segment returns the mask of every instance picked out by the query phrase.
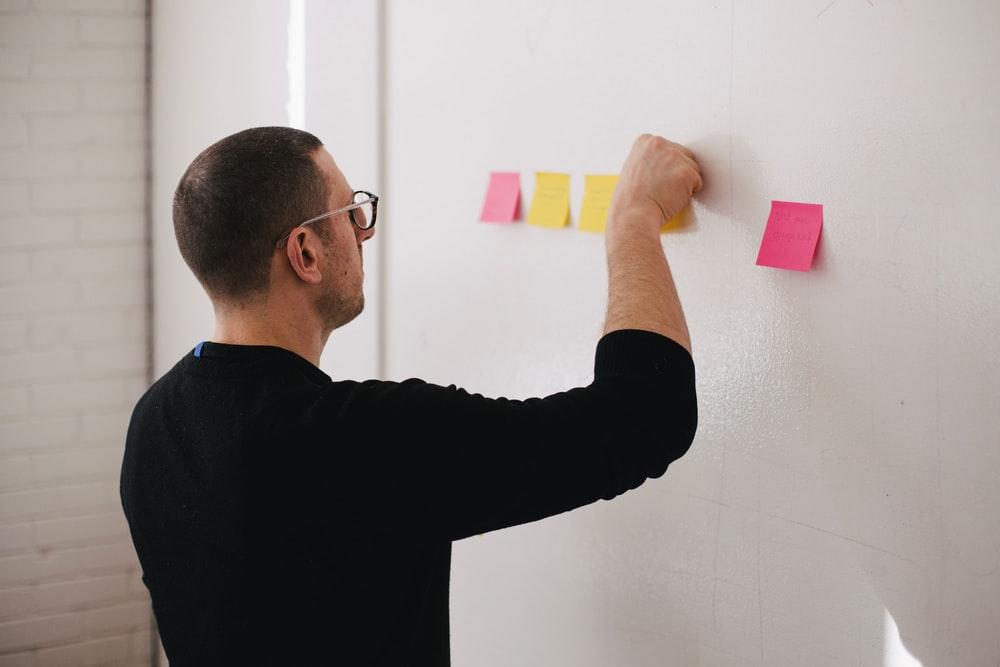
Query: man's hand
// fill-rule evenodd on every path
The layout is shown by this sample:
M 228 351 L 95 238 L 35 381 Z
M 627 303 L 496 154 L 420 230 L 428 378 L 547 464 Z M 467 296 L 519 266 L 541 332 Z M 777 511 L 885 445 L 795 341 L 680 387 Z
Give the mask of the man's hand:
M 693 195 L 702 189 L 703 183 L 699 166 L 688 148 L 655 135 L 642 134 L 635 141 L 623 167 L 613 195 L 609 211 L 607 230 L 608 234 L 623 231 L 645 231 L 650 224 L 656 224 L 652 231 L 658 235 L 660 227 L 685 207 Z M 637 225 L 643 229 L 633 229 Z

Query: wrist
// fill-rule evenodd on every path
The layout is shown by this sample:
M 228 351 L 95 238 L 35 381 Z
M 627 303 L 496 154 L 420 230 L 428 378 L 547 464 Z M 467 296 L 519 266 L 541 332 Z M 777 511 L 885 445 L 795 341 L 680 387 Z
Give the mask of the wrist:
M 620 207 L 614 207 L 609 212 L 606 230 L 608 234 L 624 233 L 631 236 L 640 235 L 658 238 L 661 227 L 666 223 L 662 209 L 652 201 L 643 202 L 635 201 Z

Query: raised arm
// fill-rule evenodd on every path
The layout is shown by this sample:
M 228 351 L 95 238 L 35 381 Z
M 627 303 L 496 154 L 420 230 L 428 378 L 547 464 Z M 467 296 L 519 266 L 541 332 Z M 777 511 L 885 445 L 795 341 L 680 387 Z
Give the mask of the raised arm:
M 660 137 L 644 134 L 636 140 L 624 165 L 612 199 L 606 231 L 606 246 L 609 281 L 609 296 L 604 333 L 620 329 L 635 328 L 656 332 L 675 340 L 690 352 L 691 344 L 684 314 L 660 240 L 660 227 L 687 205 L 692 195 L 703 187 L 700 170 L 689 149 Z
M 612 200 L 606 235 L 609 278 L 609 302 L 604 334 L 596 345 L 594 379 L 590 385 L 526 400 L 484 397 L 453 385 L 445 387 L 414 378 L 399 382 L 376 381 L 336 383 L 285 434 L 301 430 L 316 443 L 306 460 L 311 462 L 312 484 L 329 486 L 355 529 L 452 540 L 541 519 L 603 499 L 609 500 L 665 473 L 668 465 L 689 450 L 697 427 L 695 374 L 686 322 L 660 242 L 659 231 L 665 221 L 681 210 L 703 185 L 697 165 L 688 149 L 658 137 L 643 134 L 633 145 Z
M 526 400 L 484 397 L 453 385 L 445 387 L 414 378 L 399 382 L 338 383 L 300 419 L 308 432 L 325 423 L 320 430 L 302 438 L 309 448 L 307 482 L 330 490 L 331 511 L 344 511 L 356 530 L 453 540 L 541 519 L 603 499 L 608 500 L 663 474 L 670 463 L 688 451 L 697 426 L 694 367 L 689 353 L 675 342 L 652 331 L 617 330 L 602 337 L 596 347 L 594 380 L 590 385 Z

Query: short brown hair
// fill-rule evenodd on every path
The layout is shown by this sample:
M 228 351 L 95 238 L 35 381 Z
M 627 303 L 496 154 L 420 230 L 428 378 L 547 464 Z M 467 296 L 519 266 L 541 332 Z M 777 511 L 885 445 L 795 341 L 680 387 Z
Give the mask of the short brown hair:
M 181 178 L 174 195 L 173 216 L 175 234 L 182 257 L 212 298 L 240 302 L 249 300 L 268 289 L 271 258 L 276 240 L 294 226 L 326 211 L 330 184 L 312 156 L 323 144 L 311 133 L 289 127 L 271 126 L 247 129 L 223 138 L 202 151 L 189 166 Z M 325 230 L 321 225 L 313 228 L 322 235 Z

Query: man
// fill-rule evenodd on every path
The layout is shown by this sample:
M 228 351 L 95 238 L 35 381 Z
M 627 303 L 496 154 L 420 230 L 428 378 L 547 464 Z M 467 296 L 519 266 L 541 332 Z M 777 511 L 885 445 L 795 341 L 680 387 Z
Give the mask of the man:
M 412 378 L 402 381 L 333 381 L 317 365 L 330 332 L 354 319 L 363 309 L 363 243 L 374 235 L 378 198 L 354 191 L 317 137 L 284 126 L 239 131 L 208 147 L 189 166 L 176 189 L 173 214 L 179 250 L 213 302 L 217 324 L 211 339 L 200 342 L 139 398 L 128 429 L 121 474 L 121 498 L 167 656 L 173 664 L 238 664 L 449 665 L 449 578 L 452 541 L 541 519 L 623 493 L 663 473 L 691 445 L 697 422 L 693 364 L 686 323 L 661 246 L 660 229 L 702 186 L 699 168 L 687 148 L 647 134 L 636 139 L 614 192 L 606 233 L 609 299 L 604 335 L 596 344 L 594 381 L 589 385 L 530 400 L 493 399 Z

